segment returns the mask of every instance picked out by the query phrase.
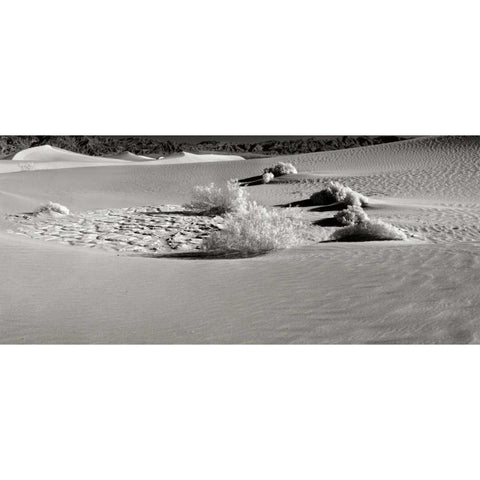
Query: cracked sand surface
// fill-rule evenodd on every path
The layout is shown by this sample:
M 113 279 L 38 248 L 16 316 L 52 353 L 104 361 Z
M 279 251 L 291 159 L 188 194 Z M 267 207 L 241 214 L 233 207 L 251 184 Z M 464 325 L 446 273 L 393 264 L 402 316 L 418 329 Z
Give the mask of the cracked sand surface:
M 8 219 L 16 223 L 16 228 L 11 232 L 33 238 L 62 243 L 125 253 L 148 254 L 168 253 L 175 251 L 191 251 L 199 249 L 205 237 L 209 236 L 212 231 L 222 228 L 223 218 L 219 216 L 214 217 L 201 215 L 176 205 L 162 205 L 164 206 L 98 210 L 66 215 L 52 214 L 38 215 L 26 214 L 8 215 Z

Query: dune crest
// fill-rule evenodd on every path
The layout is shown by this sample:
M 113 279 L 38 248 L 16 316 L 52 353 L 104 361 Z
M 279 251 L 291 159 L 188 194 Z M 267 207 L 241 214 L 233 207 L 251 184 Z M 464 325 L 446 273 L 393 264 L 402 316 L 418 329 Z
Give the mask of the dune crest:
M 68 160 L 72 159 L 81 160 L 85 160 L 96 157 L 90 157 L 86 155 L 79 154 L 71 151 L 48 145 L 41 145 L 43 146 L 32 147 L 18 152 L 12 156 L 11 160 L 16 161 L 31 161 L 35 162 L 50 161 L 54 159 Z
M 117 158 L 94 157 L 47 145 L 32 147 L 16 153 L 5 158 L 0 161 L 0 174 L 5 173 L 10 173 L 25 170 L 24 165 L 29 164 L 28 170 L 45 170 L 86 167 L 124 165 L 130 163 L 126 160 Z
M 142 155 L 135 154 L 131 152 L 127 151 L 126 151 L 113 155 L 109 155 L 108 158 L 112 158 L 124 160 L 135 161 L 151 161 L 156 160 L 156 158 Z
M 173 154 L 167 157 L 160 158 L 159 161 L 163 164 L 175 164 L 211 162 L 225 162 L 238 161 L 245 160 L 245 158 L 238 155 L 222 154 L 197 154 L 189 152 L 182 152 Z

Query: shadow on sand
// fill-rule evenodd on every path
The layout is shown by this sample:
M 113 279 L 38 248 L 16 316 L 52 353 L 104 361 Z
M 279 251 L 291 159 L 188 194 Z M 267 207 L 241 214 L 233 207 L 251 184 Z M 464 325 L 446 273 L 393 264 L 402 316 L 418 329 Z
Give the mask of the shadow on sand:
M 203 212 L 196 210 L 171 210 L 173 211 L 169 211 L 147 212 L 142 212 L 142 215 L 150 216 L 155 217 L 155 216 L 170 215 L 174 215 L 195 216 L 210 216 L 214 217 L 216 215 L 208 215 Z
M 330 217 L 322 219 L 312 222 L 312 224 L 316 226 L 329 227 L 341 227 L 342 225 L 333 217 Z
M 258 185 L 262 185 L 263 183 L 262 175 L 259 175 L 242 179 L 239 180 L 239 182 L 240 186 L 245 187 Z
M 171 258 L 176 259 L 207 260 L 240 259 L 251 258 L 266 255 L 269 251 L 258 252 L 254 253 L 248 253 L 236 251 L 228 252 L 221 252 L 223 251 L 215 252 L 193 251 L 190 252 L 177 252 L 162 254 L 145 254 L 140 256 L 147 258 L 159 258 L 166 259 Z
M 342 202 L 338 202 L 327 205 L 317 205 L 312 203 L 310 199 L 305 199 L 307 200 L 302 200 L 288 203 L 284 204 L 274 205 L 277 207 L 281 207 L 285 208 L 292 207 L 314 207 L 308 211 L 315 212 L 332 211 L 336 211 L 345 209 L 347 205 Z

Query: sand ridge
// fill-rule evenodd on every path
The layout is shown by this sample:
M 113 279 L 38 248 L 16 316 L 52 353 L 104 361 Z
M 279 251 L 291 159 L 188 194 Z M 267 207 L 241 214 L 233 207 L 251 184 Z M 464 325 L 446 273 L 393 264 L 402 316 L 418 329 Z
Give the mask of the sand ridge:
M 132 161 L 152 161 L 156 159 L 155 157 L 152 157 L 141 155 L 136 154 L 126 151 L 113 155 L 109 155 L 108 158 L 112 158 L 117 159 Z
M 215 154 L 197 154 L 185 152 L 176 153 L 169 156 L 156 158 L 125 152 L 102 157 L 91 156 L 77 153 L 48 145 L 43 145 L 23 150 L 0 160 L 0 174 L 35 170 L 54 169 L 81 168 L 89 167 L 130 165 L 134 163 L 156 165 L 227 162 L 245 160 L 242 156 Z

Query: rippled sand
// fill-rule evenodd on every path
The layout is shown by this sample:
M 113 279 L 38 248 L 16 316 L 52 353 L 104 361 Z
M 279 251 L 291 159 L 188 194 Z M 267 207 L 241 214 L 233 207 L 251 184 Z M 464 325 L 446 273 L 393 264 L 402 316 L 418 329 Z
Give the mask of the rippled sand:
M 46 235 L 67 231 L 78 244 L 99 235 L 97 227 L 110 217 L 112 229 L 103 234 L 117 236 L 122 225 L 127 235 L 149 237 L 149 222 L 131 221 L 128 217 L 147 218 L 148 209 L 188 202 L 193 185 L 257 176 L 273 159 L 167 165 L 128 164 L 18 172 L 0 174 L 0 211 L 5 215 L 20 215 L 15 223 L 6 218 L 0 221 L 0 260 L 4 274 L 0 292 L 0 342 L 7 343 L 480 343 L 480 300 L 478 296 L 480 237 L 480 138 L 473 138 L 436 137 L 348 150 L 281 157 L 295 164 L 300 175 L 286 177 L 270 184 L 247 187 L 253 199 L 268 205 L 284 205 L 303 200 L 329 180 L 339 180 L 371 198 L 370 218 L 383 218 L 415 235 L 407 242 L 323 243 L 247 259 L 194 260 L 112 255 L 95 248 L 80 248 L 54 240 L 46 242 L 6 231 L 25 227 L 21 215 L 52 199 L 69 207 L 75 220 L 69 225 L 44 224 Z M 178 231 L 168 230 L 167 214 L 159 236 L 168 248 L 166 239 L 182 232 L 197 240 L 212 227 L 179 214 L 175 222 L 184 222 Z M 312 207 L 303 207 L 312 219 L 329 219 L 334 212 L 314 211 Z

